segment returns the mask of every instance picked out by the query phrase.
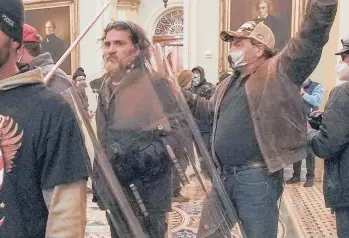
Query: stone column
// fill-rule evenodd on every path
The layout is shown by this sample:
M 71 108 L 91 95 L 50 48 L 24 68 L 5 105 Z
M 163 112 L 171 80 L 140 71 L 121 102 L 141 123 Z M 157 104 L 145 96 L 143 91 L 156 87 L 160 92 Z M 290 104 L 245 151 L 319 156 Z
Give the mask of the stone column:
M 196 66 L 197 56 L 197 51 L 196 47 L 197 41 L 197 0 L 184 0 L 183 4 L 184 16 L 184 33 L 183 35 L 184 39 L 183 66 L 184 68 L 189 69 L 190 69 Z

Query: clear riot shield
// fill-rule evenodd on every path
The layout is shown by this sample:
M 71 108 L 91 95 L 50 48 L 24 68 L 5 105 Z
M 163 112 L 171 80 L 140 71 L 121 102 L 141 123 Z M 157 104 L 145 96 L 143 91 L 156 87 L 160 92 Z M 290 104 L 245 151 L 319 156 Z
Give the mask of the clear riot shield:
M 230 201 L 194 120 L 160 46 L 154 46 L 123 60 L 124 69 L 110 77 L 106 77 L 99 92 L 99 108 L 96 116 L 97 132 L 96 136 L 79 99 L 73 88 L 61 93 L 72 106 L 77 115 L 89 154 L 87 164 L 91 174 L 96 199 L 101 209 L 107 210 L 115 233 L 120 237 L 172 237 L 182 237 L 186 235 L 205 237 L 214 232 L 220 237 L 230 237 L 234 224 L 239 224 L 235 210 Z M 181 196 L 187 199 L 173 199 Z
M 140 237 L 145 238 L 147 236 L 139 221 L 139 217 L 135 213 L 128 200 L 128 198 L 124 192 L 119 180 L 106 153 L 106 151 L 99 141 L 96 135 L 96 131 L 91 122 L 87 112 L 83 106 L 82 102 L 74 87 L 71 87 L 61 93 L 63 97 L 69 104 L 75 113 L 81 132 L 83 140 L 87 150 L 86 158 L 86 165 L 90 175 L 94 192 L 94 199 L 98 197 L 98 204 L 101 210 L 105 210 L 107 214 L 118 214 L 110 217 L 110 222 L 118 234 L 123 234 L 123 237 Z M 118 208 L 122 206 L 122 210 Z

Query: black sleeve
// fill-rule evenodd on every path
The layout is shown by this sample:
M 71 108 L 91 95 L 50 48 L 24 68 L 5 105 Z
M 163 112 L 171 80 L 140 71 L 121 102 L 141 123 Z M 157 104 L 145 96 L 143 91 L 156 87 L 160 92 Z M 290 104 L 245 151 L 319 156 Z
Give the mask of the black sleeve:
M 326 106 L 324 111 L 323 120 L 319 130 L 312 139 L 310 143 L 312 148 L 317 156 L 321 158 L 328 159 L 336 158 L 342 151 L 348 147 L 349 143 L 349 102 L 348 104 L 349 96 L 349 88 L 347 82 L 346 85 L 341 85 L 334 89 L 331 93 L 330 98 Z
M 212 96 L 214 94 L 215 90 L 216 87 L 212 84 L 210 83 L 208 86 L 208 88 L 206 92 L 206 99 L 209 100 Z
M 65 48 L 63 40 L 60 39 L 59 42 L 57 51 L 59 59 L 62 57 L 65 52 Z
M 88 175 L 87 168 L 85 162 L 88 156 L 80 130 L 80 129 L 73 113 L 68 104 L 63 104 L 62 110 L 59 110 L 59 115 L 55 114 L 57 117 L 48 124 L 45 124 L 50 127 L 48 135 L 43 145 L 42 159 L 41 184 L 42 189 L 50 189 L 57 185 L 74 182 L 83 179 L 87 179 Z

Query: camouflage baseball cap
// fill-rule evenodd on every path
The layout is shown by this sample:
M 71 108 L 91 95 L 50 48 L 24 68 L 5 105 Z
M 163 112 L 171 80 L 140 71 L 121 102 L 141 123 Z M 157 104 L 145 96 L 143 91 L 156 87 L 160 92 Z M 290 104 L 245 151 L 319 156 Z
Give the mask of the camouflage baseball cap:
M 273 33 L 271 29 L 262 22 L 249 21 L 245 23 L 236 31 L 223 31 L 220 33 L 220 37 L 223 41 L 230 42 L 234 40 L 234 38 L 249 38 L 254 39 L 263 44 L 268 48 L 270 49 L 274 49 L 275 43 L 275 38 Z
M 347 37 L 341 40 L 341 42 L 343 46 L 341 50 L 334 55 L 340 55 L 346 52 L 348 52 L 349 54 L 349 34 Z

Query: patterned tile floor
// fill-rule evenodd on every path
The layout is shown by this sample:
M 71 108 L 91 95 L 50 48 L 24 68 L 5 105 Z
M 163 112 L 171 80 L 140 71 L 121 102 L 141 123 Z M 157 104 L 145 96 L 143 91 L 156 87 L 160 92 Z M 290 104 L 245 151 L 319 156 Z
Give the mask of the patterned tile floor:
M 300 237 L 336 237 L 336 230 L 335 215 L 331 213 L 330 209 L 326 208 L 324 202 L 322 190 L 322 183 L 318 182 L 313 187 L 309 188 L 303 188 L 302 183 L 291 185 L 287 185 L 285 190 L 284 197 L 284 201 L 290 217 L 293 222 L 295 230 Z
M 192 186 L 189 185 L 183 188 L 181 192 L 183 195 L 190 198 L 190 202 L 186 203 L 172 203 L 173 211 L 169 215 L 170 224 L 171 232 L 171 238 L 195 238 L 197 231 L 199 223 L 202 206 L 202 201 L 204 197 L 204 193 L 195 181 Z M 107 222 L 105 218 L 105 213 L 100 211 L 96 205 L 91 202 L 92 195 L 88 195 L 88 207 L 87 216 L 88 220 L 86 232 L 86 237 L 91 238 L 110 238 L 109 228 Z M 279 224 L 279 233 L 278 237 L 284 237 L 284 233 L 286 232 L 285 227 L 281 221 Z M 241 237 L 236 226 L 232 231 L 232 238 Z
M 278 237 L 294 238 L 299 237 L 335 237 L 335 218 L 324 205 L 322 190 L 322 183 L 317 183 L 313 188 L 305 188 L 300 183 L 295 185 L 287 185 L 280 206 L 280 213 L 279 232 Z M 197 186 L 187 186 L 182 189 L 182 195 L 191 198 L 190 202 L 181 204 L 177 203 L 173 203 L 173 212 L 169 214 L 172 238 L 195 238 L 197 230 L 199 224 L 200 214 L 202 207 L 202 201 L 204 194 L 202 190 Z M 93 238 L 110 238 L 109 228 L 103 212 L 99 211 L 98 207 L 90 201 L 93 196 L 89 195 L 88 210 L 87 214 L 88 218 L 87 231 L 86 237 Z M 240 237 L 237 230 L 233 228 L 232 237 Z
M 87 221 L 86 236 L 84 237 L 95 238 L 111 238 L 108 224 L 105 216 L 105 212 L 99 210 L 98 206 L 94 203 L 92 203 L 92 194 L 89 194 L 88 197 Z

